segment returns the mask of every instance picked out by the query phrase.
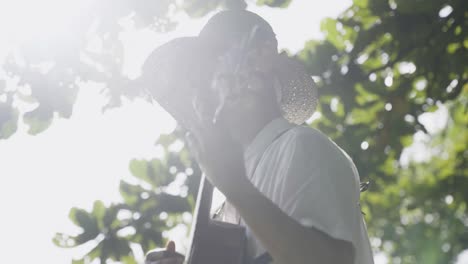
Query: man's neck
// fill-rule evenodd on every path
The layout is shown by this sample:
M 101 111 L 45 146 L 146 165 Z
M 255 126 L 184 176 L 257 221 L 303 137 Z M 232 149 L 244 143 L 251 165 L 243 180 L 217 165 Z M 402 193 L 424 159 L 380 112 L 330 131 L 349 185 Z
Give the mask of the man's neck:
M 262 113 L 258 115 L 252 115 L 245 119 L 245 123 L 240 127 L 233 131 L 233 132 L 237 133 L 234 136 L 236 140 L 238 140 L 244 150 L 248 147 L 260 131 L 268 124 L 275 119 L 281 117 L 280 113 L 274 112 L 268 113 Z

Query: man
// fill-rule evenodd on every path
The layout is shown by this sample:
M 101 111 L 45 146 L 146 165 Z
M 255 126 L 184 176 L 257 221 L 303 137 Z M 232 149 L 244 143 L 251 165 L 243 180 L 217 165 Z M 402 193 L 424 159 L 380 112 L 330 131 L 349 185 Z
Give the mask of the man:
M 189 144 L 206 176 L 227 198 L 229 208 L 235 209 L 225 213 L 237 214 L 247 229 L 248 243 L 248 253 L 252 261 L 263 259 L 265 263 L 286 264 L 313 263 L 342 263 L 365 264 L 374 263 L 366 229 L 359 206 L 359 175 L 349 156 L 327 137 L 317 130 L 296 124 L 304 123 L 315 108 L 315 91 L 311 79 L 299 74 L 287 74 L 301 68 L 277 52 L 277 40 L 269 24 L 258 16 L 247 11 L 223 11 L 214 16 L 203 29 L 197 38 L 192 39 L 185 49 L 196 46 L 196 54 L 203 54 L 206 71 L 214 71 L 214 84 L 209 87 L 197 86 L 193 93 L 185 97 L 193 97 L 194 111 L 176 111 L 175 118 L 182 119 L 193 112 L 198 114 L 197 122 L 184 124 L 191 132 L 187 139 Z M 247 52 L 245 63 L 232 65 L 230 54 L 243 55 Z M 149 257 L 146 263 L 180 263 L 180 259 L 157 259 Z M 233 89 L 231 79 L 222 77 L 230 74 L 235 77 Z M 170 243 L 166 250 L 175 251 L 174 243 Z M 239 70 L 239 64 L 248 69 Z

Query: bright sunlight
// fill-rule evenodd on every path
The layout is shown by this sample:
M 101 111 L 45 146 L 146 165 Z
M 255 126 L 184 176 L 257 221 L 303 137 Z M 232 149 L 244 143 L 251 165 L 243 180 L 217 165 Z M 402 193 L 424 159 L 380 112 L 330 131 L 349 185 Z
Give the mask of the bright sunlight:
M 113 97 L 107 88 L 111 86 L 119 87 L 123 80 L 132 80 L 140 76 L 143 62 L 155 48 L 175 37 L 196 35 L 204 24 L 217 10 L 190 9 L 196 17 L 174 7 L 191 1 L 176 0 L 165 11 L 173 21 L 154 21 L 137 15 L 137 11 L 116 9 L 112 0 L 8 0 L 0 2 L 0 65 L 5 65 L 0 71 L 0 112 L 0 122 L 5 116 L 18 119 L 16 131 L 12 121 L 0 129 L 0 246 L 2 246 L 1 263 L 48 263 L 55 264 L 70 263 L 72 259 L 82 258 L 97 243 L 94 239 L 86 246 L 67 249 L 57 247 L 52 241 L 57 231 L 78 236 L 82 230 L 68 219 L 72 206 L 92 210 L 94 201 L 101 200 L 106 206 L 123 200 L 118 187 L 122 180 L 134 181 L 129 162 L 135 159 L 151 159 L 161 154 L 162 150 L 156 146 L 158 136 L 174 132 L 176 121 L 156 103 L 151 103 L 141 98 L 131 99 L 121 96 Z M 303 49 L 306 41 L 325 39 L 323 19 L 336 17 L 354 2 L 350 0 L 331 0 L 325 1 L 293 0 L 287 8 L 274 8 L 254 5 L 255 1 L 247 1 L 249 9 L 266 19 L 274 29 L 279 42 L 279 47 L 293 54 Z M 403 151 L 403 164 L 407 165 L 412 156 L 420 161 L 428 160 L 434 155 L 421 151 L 430 138 L 422 133 L 408 136 L 407 141 L 416 142 Z M 433 104 L 439 106 L 438 110 L 420 115 L 423 123 L 437 132 L 443 131 L 450 113 L 444 104 Z M 68 107 L 53 90 L 55 84 L 43 76 L 60 79 L 59 86 L 77 90 Z M 171 230 L 162 232 L 163 236 L 184 245 L 186 238 L 186 227 L 176 226 Z M 372 245 L 380 250 L 375 252 L 375 263 L 390 263 L 383 250 L 387 245 L 371 239 Z M 145 253 L 131 245 L 139 264 Z M 154 29 L 157 22 L 172 30 L 163 33 Z M 417 70 L 414 64 L 406 63 L 406 70 L 405 74 L 411 74 Z M 333 110 L 340 111 L 342 106 L 337 98 L 332 98 Z M 458 264 L 467 264 L 468 254 L 466 250 L 459 258 Z M 121 104 L 116 107 L 103 110 L 114 98 Z M 385 83 L 389 88 L 397 84 L 392 74 Z M 112 25 L 102 25 L 108 21 L 101 16 L 111 16 L 116 18 Z M 359 146 L 365 151 L 373 142 L 363 141 Z M 37 97 L 50 104 L 50 108 L 39 106 Z M 340 52 L 347 53 L 350 46 L 346 39 Z M 26 80 L 9 72 L 24 71 Z M 382 103 L 388 113 L 392 110 L 392 103 Z M 414 124 L 418 117 L 408 116 L 408 124 Z M 36 88 L 26 82 L 32 80 L 42 84 Z M 138 1 L 123 1 L 138 8 Z M 98 12 L 102 19 L 88 19 Z M 165 1 L 154 1 L 154 6 L 163 5 Z M 331 30 L 339 31 L 344 29 L 338 25 Z M 63 72 L 77 74 L 69 78 Z M 30 70 L 40 68 L 40 75 Z M 188 222 L 189 214 L 185 214 L 183 221 Z M 160 219 L 167 219 L 168 215 L 160 214 Z M 453 196 L 446 196 L 446 200 L 453 201 Z M 341 71 L 347 72 L 349 68 L 343 67 Z M 222 195 L 216 194 L 219 203 Z M 88 26 L 84 21 L 93 21 Z M 440 122 L 434 125 L 436 118 Z M 81 40 L 76 35 L 84 36 Z

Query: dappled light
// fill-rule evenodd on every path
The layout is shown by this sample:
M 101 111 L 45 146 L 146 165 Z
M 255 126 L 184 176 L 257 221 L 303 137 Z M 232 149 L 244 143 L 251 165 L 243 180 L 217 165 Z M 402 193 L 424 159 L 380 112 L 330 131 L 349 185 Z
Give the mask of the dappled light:
M 177 114 L 197 116 L 197 102 L 183 97 L 195 90 L 187 80 L 208 86 L 218 82 L 230 71 L 237 73 L 237 61 L 229 56 L 217 58 L 215 65 L 197 49 L 177 53 L 177 65 L 171 68 L 152 63 L 156 49 L 176 37 L 194 37 L 209 19 L 220 10 L 248 9 L 260 15 L 272 25 L 284 65 L 293 73 L 280 80 L 268 80 L 280 95 L 281 113 L 290 122 L 304 125 L 321 131 L 348 153 L 359 172 L 360 182 L 369 182 L 359 201 L 376 264 L 391 263 L 411 264 L 468 263 L 468 130 L 468 1 L 334 0 L 323 2 L 303 0 L 186 0 L 142 1 L 43 0 L 3 1 L 0 5 L 0 202 L 3 217 L 0 221 L 0 244 L 9 245 L 0 262 L 15 263 L 30 247 L 37 263 L 143 263 L 145 254 L 152 249 L 164 247 L 170 239 L 176 242 L 178 252 L 187 253 L 191 247 L 189 234 L 196 217 L 195 208 L 202 170 L 186 136 L 187 125 Z M 211 213 L 216 213 L 227 197 L 219 190 L 215 190 Z M 215 122 L 232 92 L 226 88 L 220 103 L 213 113 Z M 161 81 L 161 75 L 175 74 L 183 92 L 174 87 L 175 82 Z M 157 93 L 163 90 L 166 97 L 176 97 L 176 107 L 172 108 Z M 208 67 L 216 67 L 216 78 L 201 73 Z M 198 58 L 197 63 L 188 63 L 189 55 Z M 289 94 L 280 89 L 294 85 Z

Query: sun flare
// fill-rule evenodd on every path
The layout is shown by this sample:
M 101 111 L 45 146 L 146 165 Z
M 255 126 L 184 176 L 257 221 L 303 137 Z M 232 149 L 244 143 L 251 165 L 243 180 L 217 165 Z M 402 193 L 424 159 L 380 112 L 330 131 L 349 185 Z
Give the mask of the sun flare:
M 0 32 L 5 33 L 10 45 L 18 44 L 23 42 L 33 40 L 36 36 L 46 35 L 50 38 L 61 34 L 64 30 L 68 30 L 71 25 L 78 22 L 80 13 L 83 12 L 90 1 L 66 0 L 43 0 L 39 1 L 29 0 L 16 0 L 14 1 L 4 1 L 0 10 Z

